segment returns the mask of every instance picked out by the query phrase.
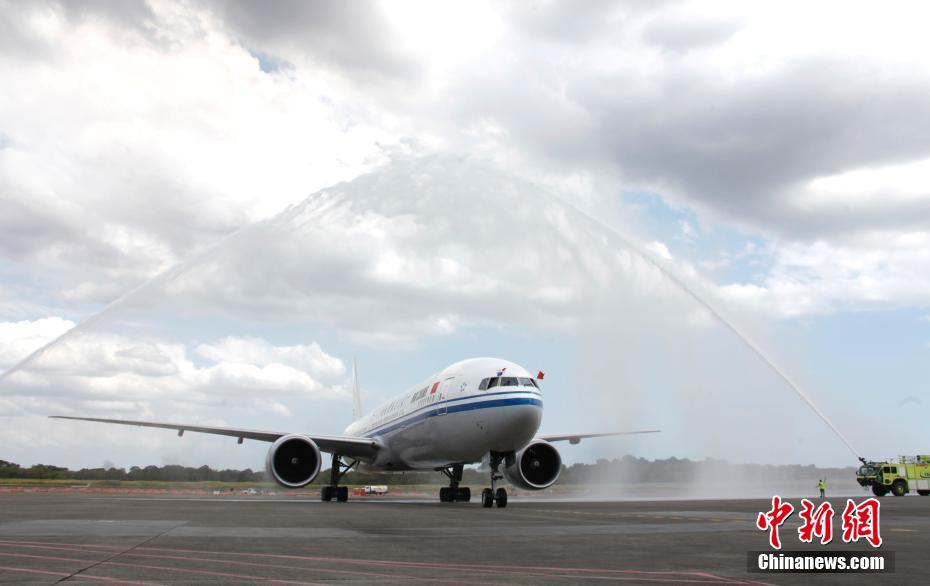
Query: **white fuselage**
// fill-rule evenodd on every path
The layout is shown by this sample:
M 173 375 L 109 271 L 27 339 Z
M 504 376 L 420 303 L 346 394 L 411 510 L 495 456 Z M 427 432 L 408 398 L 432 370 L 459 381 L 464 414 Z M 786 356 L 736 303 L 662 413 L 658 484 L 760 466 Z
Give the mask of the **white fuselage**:
M 535 437 L 542 418 L 542 397 L 534 376 L 516 363 L 493 358 L 475 358 L 453 364 L 351 424 L 345 430 L 345 435 L 375 439 L 383 446 L 375 460 L 369 463 L 370 467 L 391 470 L 429 469 L 481 461 L 489 452 L 512 453 L 526 446 Z

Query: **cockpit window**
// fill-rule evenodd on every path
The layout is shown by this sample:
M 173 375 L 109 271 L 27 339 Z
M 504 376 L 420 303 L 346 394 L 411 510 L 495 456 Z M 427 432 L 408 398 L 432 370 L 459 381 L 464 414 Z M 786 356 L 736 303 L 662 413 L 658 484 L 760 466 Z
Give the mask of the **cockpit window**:
M 488 386 L 489 379 L 487 378 L 486 378 L 481 381 L 479 386 L 479 390 L 486 390 Z
M 490 389 L 497 386 L 498 386 L 499 382 L 500 382 L 500 378 L 490 378 L 488 381 L 487 387 L 485 388 Z
M 533 381 L 529 378 L 519 378 L 520 385 L 523 386 L 535 386 Z
M 518 386 L 518 382 L 517 377 L 502 377 L 501 382 L 501 386 Z

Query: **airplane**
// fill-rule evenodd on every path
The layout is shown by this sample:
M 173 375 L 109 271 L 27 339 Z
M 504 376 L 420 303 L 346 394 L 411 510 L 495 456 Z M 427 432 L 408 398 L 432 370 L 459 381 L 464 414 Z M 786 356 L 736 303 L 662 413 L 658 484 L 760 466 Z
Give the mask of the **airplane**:
M 471 488 L 460 486 L 464 466 L 487 461 L 490 465 L 490 486 L 481 492 L 482 507 L 507 507 L 507 489 L 496 485 L 505 477 L 513 486 L 531 490 L 543 490 L 555 484 L 563 467 L 560 453 L 551 443 L 565 441 L 575 444 L 586 438 L 652 433 L 658 430 L 550 435 L 536 436 L 544 413 L 539 374 L 535 377 L 517 363 L 495 358 L 473 358 L 450 365 L 362 417 L 355 362 L 353 360 L 352 382 L 355 419 L 340 436 L 253 430 L 159 422 L 64 416 L 53 418 L 170 429 L 182 436 L 187 431 L 236 437 L 241 445 L 245 439 L 272 442 L 266 457 L 266 471 L 273 480 L 283 487 L 294 489 L 308 485 L 319 476 L 324 452 L 331 454 L 330 482 L 321 488 L 322 501 L 348 501 L 348 487 L 338 484 L 352 468 L 383 471 L 437 470 L 449 478 L 449 486 L 440 489 L 440 502 L 470 502 Z

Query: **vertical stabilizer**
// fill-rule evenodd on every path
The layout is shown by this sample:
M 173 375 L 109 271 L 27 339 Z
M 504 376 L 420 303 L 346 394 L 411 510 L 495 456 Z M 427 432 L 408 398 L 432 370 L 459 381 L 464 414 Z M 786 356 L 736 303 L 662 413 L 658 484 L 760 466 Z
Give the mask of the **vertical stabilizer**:
M 353 356 L 352 375 L 353 410 L 353 418 L 356 420 L 362 417 L 362 411 L 360 394 L 358 385 L 356 359 Z

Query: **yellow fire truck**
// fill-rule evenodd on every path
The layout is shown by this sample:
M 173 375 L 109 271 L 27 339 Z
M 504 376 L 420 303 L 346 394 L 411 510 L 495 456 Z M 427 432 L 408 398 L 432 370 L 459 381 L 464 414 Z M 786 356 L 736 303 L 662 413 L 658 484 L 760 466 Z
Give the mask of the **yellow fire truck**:
M 930 455 L 918 455 L 914 457 L 901 456 L 896 461 L 874 462 L 859 458 L 863 465 L 857 470 L 857 482 L 864 487 L 871 486 L 872 493 L 878 496 L 883 496 L 890 493 L 896 496 L 902 496 L 913 490 L 924 497 L 930 495 Z

